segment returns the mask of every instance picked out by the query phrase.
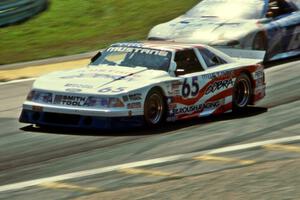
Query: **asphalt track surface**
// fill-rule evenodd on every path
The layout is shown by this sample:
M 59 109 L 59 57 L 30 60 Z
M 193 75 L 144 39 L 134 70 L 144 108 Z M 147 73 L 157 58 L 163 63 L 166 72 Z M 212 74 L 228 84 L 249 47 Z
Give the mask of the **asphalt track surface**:
M 217 117 L 211 117 L 167 124 L 163 127 L 155 130 L 140 129 L 123 131 L 85 131 L 56 129 L 52 130 L 43 130 L 24 124 L 20 124 L 17 120 L 21 109 L 21 105 L 33 82 L 31 81 L 0 85 L 0 199 L 156 199 L 300 199 L 300 84 L 300 61 L 293 61 L 285 64 L 274 66 L 266 70 L 267 86 L 267 97 L 255 107 L 248 109 L 247 113 L 240 115 L 228 114 Z M 249 143 L 255 144 L 249 148 Z M 213 154 L 210 150 L 215 150 Z

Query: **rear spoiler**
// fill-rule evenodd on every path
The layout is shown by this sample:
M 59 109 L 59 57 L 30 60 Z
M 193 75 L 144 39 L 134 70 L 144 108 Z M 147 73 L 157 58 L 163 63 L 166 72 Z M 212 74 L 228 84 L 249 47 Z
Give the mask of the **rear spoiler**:
M 239 49 L 229 48 L 221 48 L 217 47 L 218 50 L 233 58 L 243 60 L 254 60 L 258 63 L 264 62 L 266 57 L 266 51 L 252 50 Z

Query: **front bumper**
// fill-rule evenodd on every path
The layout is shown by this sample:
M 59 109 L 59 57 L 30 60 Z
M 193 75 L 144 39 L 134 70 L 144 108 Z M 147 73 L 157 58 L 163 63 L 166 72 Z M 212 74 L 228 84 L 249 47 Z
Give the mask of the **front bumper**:
M 114 129 L 129 128 L 143 126 L 144 124 L 144 120 L 143 116 L 121 117 L 106 117 L 88 116 L 69 114 L 54 113 L 46 112 L 41 112 L 23 109 L 21 114 L 19 120 L 22 123 L 37 124 L 35 125 L 48 126 L 61 127 L 72 128 L 95 129 Z
M 144 125 L 144 121 L 143 112 L 139 110 L 132 111 L 127 109 L 121 110 L 107 110 L 85 109 L 77 109 L 65 107 L 57 107 L 53 106 L 38 104 L 30 102 L 23 104 L 23 109 L 19 119 L 20 122 L 25 123 L 34 124 L 44 126 L 50 126 L 72 128 L 97 129 L 114 129 L 125 128 L 138 127 Z

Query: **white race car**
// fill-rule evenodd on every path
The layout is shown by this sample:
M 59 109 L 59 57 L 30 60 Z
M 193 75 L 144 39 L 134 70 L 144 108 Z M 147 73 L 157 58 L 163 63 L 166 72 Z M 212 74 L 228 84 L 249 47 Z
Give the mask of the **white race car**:
M 20 122 L 34 124 L 41 126 L 58 126 L 78 128 L 114 128 L 128 126 L 135 127 L 146 123 L 150 126 L 157 126 L 165 120 L 172 121 L 218 114 L 233 111 L 242 111 L 246 106 L 254 104 L 265 96 L 265 84 L 264 67 L 253 59 L 236 59 L 228 56 L 220 51 L 205 45 L 200 45 L 147 41 L 149 42 L 121 43 L 114 44 L 95 56 L 87 67 L 68 71 L 55 72 L 41 77 L 36 80 L 24 104 L 20 118 Z M 252 57 L 262 54 L 258 52 L 245 52 Z M 229 53 L 241 56 L 241 52 L 228 51 Z
M 300 0 L 203 0 L 186 13 L 168 22 L 155 26 L 148 35 L 148 39 L 153 40 L 169 40 L 188 43 L 200 43 L 207 44 L 211 46 L 221 46 L 239 49 L 258 50 L 265 50 L 266 54 L 265 61 L 271 61 L 300 55 Z

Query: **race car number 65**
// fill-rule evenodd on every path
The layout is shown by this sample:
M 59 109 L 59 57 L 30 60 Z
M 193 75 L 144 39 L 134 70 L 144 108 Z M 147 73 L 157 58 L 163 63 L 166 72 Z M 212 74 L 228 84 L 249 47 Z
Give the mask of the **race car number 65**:
M 111 93 L 116 93 L 124 91 L 126 88 L 125 87 L 121 87 L 113 89 L 109 87 L 110 88 L 104 88 L 99 90 L 98 92 L 102 93 L 113 92 Z
M 194 77 L 192 78 L 192 82 L 191 86 L 188 82 L 188 79 L 185 79 L 182 87 L 182 96 L 186 98 L 191 95 L 192 96 L 196 96 L 199 92 L 200 88 L 198 82 L 198 77 Z

